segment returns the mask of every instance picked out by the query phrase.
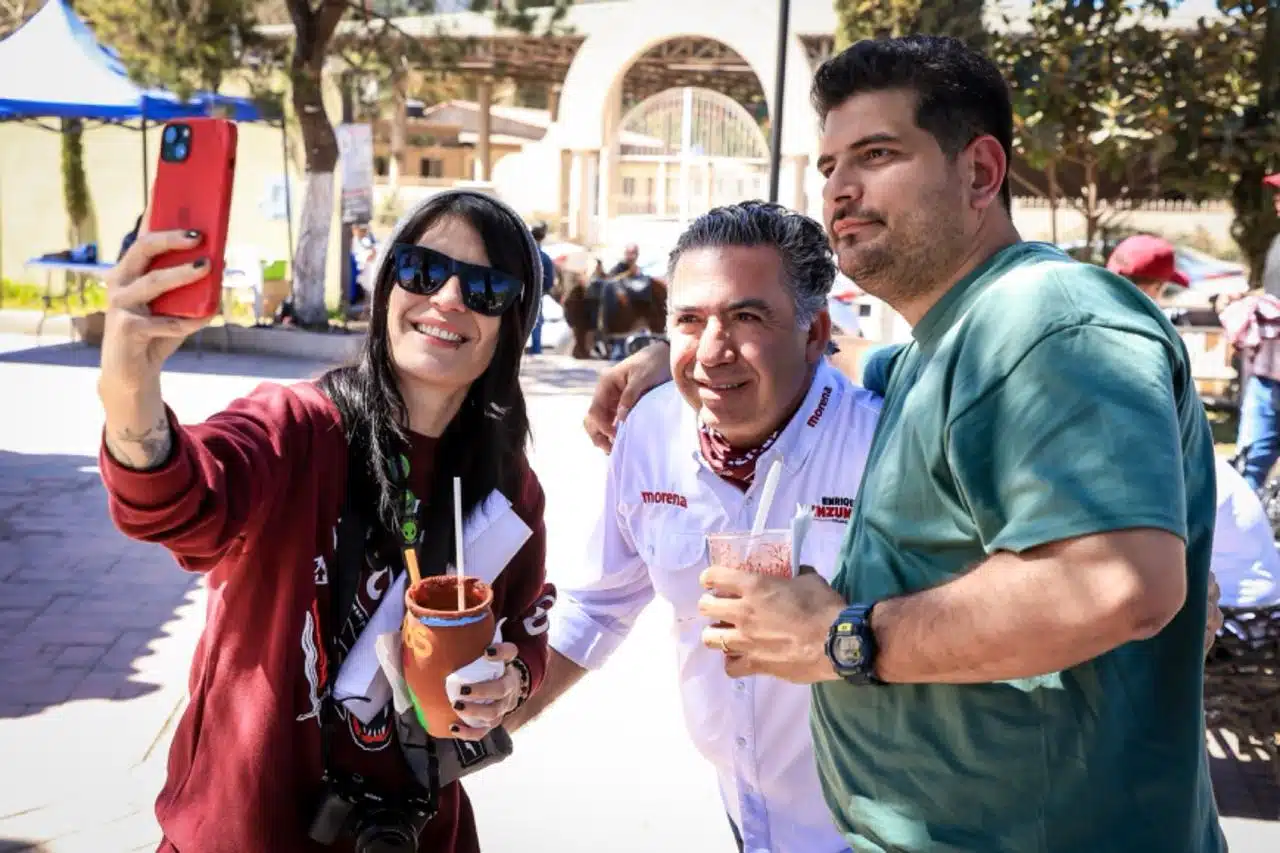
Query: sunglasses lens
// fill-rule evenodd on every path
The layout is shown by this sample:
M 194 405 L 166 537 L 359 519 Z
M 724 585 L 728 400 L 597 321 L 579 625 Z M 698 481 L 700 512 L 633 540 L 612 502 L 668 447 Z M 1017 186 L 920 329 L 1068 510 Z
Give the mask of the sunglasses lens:
M 412 252 L 397 248 L 395 258 L 396 282 L 400 287 L 411 292 L 416 292 L 420 290 L 422 285 L 421 268 L 421 258 Z
M 432 292 L 440 287 L 449 279 L 452 274 L 448 264 L 444 261 L 436 257 L 432 257 L 427 260 L 426 267 L 426 280 L 429 284 Z
M 508 275 L 495 271 L 491 271 L 486 274 L 476 274 L 469 277 L 466 286 L 468 306 L 479 313 L 491 316 L 498 316 L 507 310 L 521 291 L 520 283 Z

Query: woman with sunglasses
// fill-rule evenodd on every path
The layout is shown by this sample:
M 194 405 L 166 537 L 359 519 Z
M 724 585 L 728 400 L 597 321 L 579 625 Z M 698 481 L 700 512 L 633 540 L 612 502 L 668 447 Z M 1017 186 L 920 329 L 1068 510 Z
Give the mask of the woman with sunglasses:
M 520 360 L 541 299 L 541 264 L 530 232 L 513 210 L 484 194 L 453 190 L 428 199 L 399 222 L 375 262 L 370 330 L 355 363 L 293 386 L 266 384 L 201 424 L 181 424 L 161 398 L 161 366 L 186 337 L 208 321 L 152 316 L 145 306 L 159 294 L 200 279 L 208 260 L 148 273 L 152 260 L 168 251 L 199 246 L 200 234 L 171 232 L 141 235 L 111 275 L 99 390 L 106 416 L 100 465 L 115 523 L 128 536 L 165 545 L 184 568 L 207 574 L 208 620 L 190 672 L 190 698 L 170 750 L 167 780 L 155 807 L 165 839 L 160 849 L 212 853 L 271 850 L 277 853 L 362 848 L 353 838 L 363 827 L 397 819 L 348 805 L 363 794 L 381 797 L 403 812 L 415 806 L 417 845 L 366 849 L 480 850 L 471 808 L 456 781 L 429 789 L 441 750 L 482 740 L 538 686 L 546 660 L 546 610 L 555 598 L 544 572 L 543 493 L 525 457 L 530 426 L 519 382 Z M 444 571 L 453 549 L 452 480 L 460 476 L 467 520 L 515 514 L 521 534 L 491 585 L 503 639 L 485 652 L 506 667 L 501 678 L 470 684 L 456 704 L 461 721 L 437 741 L 426 771 L 409 763 L 392 703 L 359 716 L 329 691 L 344 659 L 389 590 L 402 590 L 406 547 L 416 550 L 423 575 Z M 338 560 L 344 507 L 368 522 L 350 560 Z M 341 563 L 359 566 L 345 615 L 332 592 Z M 342 830 L 328 847 L 319 824 Z

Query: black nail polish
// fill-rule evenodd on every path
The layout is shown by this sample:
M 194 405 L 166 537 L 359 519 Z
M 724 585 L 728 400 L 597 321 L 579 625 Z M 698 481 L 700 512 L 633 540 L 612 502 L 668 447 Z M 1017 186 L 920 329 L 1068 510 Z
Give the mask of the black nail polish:
M 197 269 L 203 268 L 208 265 L 208 258 L 200 258 L 193 262 L 193 267 Z
M 496 647 L 491 646 L 485 649 L 485 655 L 491 657 L 496 656 L 498 652 Z
M 464 685 L 459 690 L 460 694 L 465 696 L 470 695 L 472 691 L 470 686 Z
M 185 232 L 185 236 L 190 239 L 196 239 L 201 236 L 200 231 L 192 229 Z
M 457 724 L 451 724 L 450 729 L 451 733 L 457 733 L 461 730 Z
M 466 705 L 467 704 L 460 700 L 453 703 L 453 708 L 460 711 L 465 709 Z

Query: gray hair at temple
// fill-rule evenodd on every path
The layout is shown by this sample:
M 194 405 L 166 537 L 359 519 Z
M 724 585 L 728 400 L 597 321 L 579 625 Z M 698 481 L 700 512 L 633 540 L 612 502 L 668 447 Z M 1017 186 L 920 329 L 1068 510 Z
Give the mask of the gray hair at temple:
M 798 327 L 808 329 L 818 312 L 826 307 L 828 295 L 834 283 L 836 269 L 828 238 L 822 226 L 814 220 L 777 204 L 760 201 L 747 201 L 712 209 L 694 220 L 680 237 L 669 258 L 668 281 L 672 281 L 679 258 L 685 253 L 697 249 L 730 246 L 754 247 L 767 246 L 774 248 L 781 257 L 785 282 L 795 305 Z

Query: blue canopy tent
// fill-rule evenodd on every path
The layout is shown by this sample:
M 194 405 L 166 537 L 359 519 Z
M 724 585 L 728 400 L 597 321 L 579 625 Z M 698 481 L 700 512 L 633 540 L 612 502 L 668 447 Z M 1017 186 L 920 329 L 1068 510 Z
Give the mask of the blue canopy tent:
M 290 258 L 293 241 L 287 167 L 287 138 L 283 119 L 268 119 L 251 100 L 201 92 L 185 101 L 162 89 L 144 88 L 132 81 L 117 54 L 99 43 L 89 28 L 63 0 L 50 0 L 34 15 L 0 43 L 0 121 L 33 121 L 39 124 L 41 119 L 82 119 L 133 127 L 142 130 L 143 194 L 145 206 L 149 192 L 147 169 L 149 162 L 146 132 L 148 123 L 215 114 L 244 122 L 261 122 L 280 125 L 285 161 L 285 197 Z

